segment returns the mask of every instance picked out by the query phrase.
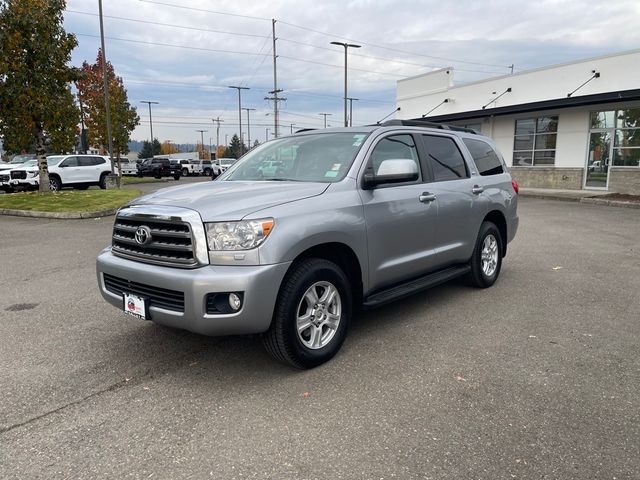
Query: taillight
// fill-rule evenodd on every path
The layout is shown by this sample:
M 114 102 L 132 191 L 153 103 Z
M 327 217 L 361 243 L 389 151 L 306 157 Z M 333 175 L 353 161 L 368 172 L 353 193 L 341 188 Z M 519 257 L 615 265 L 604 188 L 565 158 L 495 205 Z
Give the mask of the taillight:
M 512 179 L 512 185 L 513 189 L 517 195 L 519 192 L 519 187 L 518 183 L 516 179 Z

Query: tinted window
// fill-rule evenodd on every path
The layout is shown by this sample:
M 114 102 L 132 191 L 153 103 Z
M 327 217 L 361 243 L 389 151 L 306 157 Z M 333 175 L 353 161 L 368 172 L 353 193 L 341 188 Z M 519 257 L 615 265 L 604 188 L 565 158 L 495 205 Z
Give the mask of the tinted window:
M 439 181 L 454 180 L 464 178 L 468 178 L 468 171 L 462 155 L 455 142 L 452 138 L 438 136 L 422 135 L 429 162 L 432 168 L 435 181 Z
M 69 157 L 61 163 L 61 166 L 72 167 L 76 167 L 79 165 L 78 158 L 79 157 Z
M 373 151 L 370 158 L 369 166 L 373 168 L 374 173 L 377 173 L 383 161 L 393 159 L 409 159 L 414 161 L 419 170 L 420 170 L 416 146 L 412 136 L 407 134 L 403 135 L 396 135 L 387 137 L 378 142 Z
M 82 167 L 86 167 L 95 165 L 95 163 L 93 159 L 93 157 L 77 157 L 78 161 L 78 165 Z
M 469 150 L 479 171 L 480 175 L 484 176 L 500 174 L 504 172 L 502 164 L 497 154 L 490 145 L 483 141 L 465 138 L 463 141 Z
M 105 164 L 106 162 L 106 160 L 102 157 L 93 157 L 93 163 L 94 165 L 98 165 Z M 128 163 L 128 160 L 126 160 L 126 163 Z M 124 163 L 123 161 L 120 162 Z

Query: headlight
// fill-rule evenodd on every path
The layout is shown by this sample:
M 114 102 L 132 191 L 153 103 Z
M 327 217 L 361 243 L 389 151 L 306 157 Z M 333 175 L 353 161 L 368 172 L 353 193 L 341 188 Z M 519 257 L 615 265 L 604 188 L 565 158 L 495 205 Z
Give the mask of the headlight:
M 234 250 L 248 250 L 259 246 L 268 236 L 274 226 L 274 221 L 272 218 L 234 222 L 226 222 L 206 223 L 205 225 L 209 250 L 215 250 L 225 251 Z
M 39 176 L 39 171 L 35 172 L 28 172 L 28 178 L 34 178 L 38 176 Z

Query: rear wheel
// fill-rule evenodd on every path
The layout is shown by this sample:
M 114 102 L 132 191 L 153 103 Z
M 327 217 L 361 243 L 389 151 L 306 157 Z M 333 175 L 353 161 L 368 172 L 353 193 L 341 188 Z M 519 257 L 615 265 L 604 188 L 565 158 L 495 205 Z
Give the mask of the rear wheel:
M 183 170 L 182 168 L 182 175 L 184 176 L 188 176 L 189 172 L 188 169 L 184 168 Z
M 204 170 L 203 175 L 206 176 L 211 176 L 212 172 L 212 170 L 207 168 L 207 169 Z
M 102 173 L 100 177 L 99 182 L 98 184 L 100 189 L 106 189 L 107 185 L 106 186 L 106 181 L 108 173 L 104 172 L 106 173 Z
M 468 278 L 472 285 L 481 288 L 486 288 L 492 286 L 498 278 L 501 269 L 503 246 L 503 241 L 497 227 L 492 222 L 483 222 L 481 226 L 470 262 L 471 271 Z
M 346 275 L 335 263 L 322 259 L 312 258 L 295 265 L 285 278 L 281 287 L 270 329 L 263 336 L 263 342 L 268 352 L 276 359 L 302 369 L 315 367 L 331 359 L 340 349 L 345 339 L 352 313 L 352 295 Z
M 179 180 L 181 176 L 182 175 L 175 175 L 173 176 L 174 180 Z
M 60 191 L 62 187 L 62 184 L 60 179 L 56 176 L 50 176 L 49 178 L 49 182 L 50 190 L 53 191 Z
M 154 172 L 154 177 L 157 179 L 161 179 L 161 174 L 160 170 L 156 170 L 155 174 Z

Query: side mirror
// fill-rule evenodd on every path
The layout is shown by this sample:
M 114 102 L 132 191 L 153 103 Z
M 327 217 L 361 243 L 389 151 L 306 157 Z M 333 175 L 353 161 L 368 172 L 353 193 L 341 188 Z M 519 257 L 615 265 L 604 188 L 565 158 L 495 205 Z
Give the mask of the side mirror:
M 366 189 L 372 189 L 379 185 L 394 183 L 399 183 L 415 181 L 419 178 L 419 174 L 417 165 L 415 161 L 411 159 L 389 159 L 383 161 L 378 169 L 377 175 L 372 172 L 365 173 L 363 180 L 363 187 Z

